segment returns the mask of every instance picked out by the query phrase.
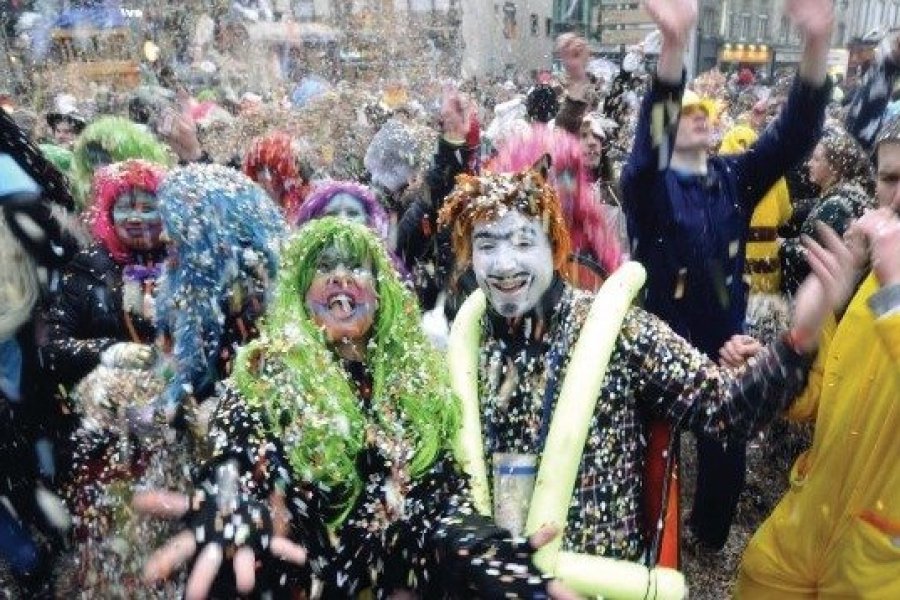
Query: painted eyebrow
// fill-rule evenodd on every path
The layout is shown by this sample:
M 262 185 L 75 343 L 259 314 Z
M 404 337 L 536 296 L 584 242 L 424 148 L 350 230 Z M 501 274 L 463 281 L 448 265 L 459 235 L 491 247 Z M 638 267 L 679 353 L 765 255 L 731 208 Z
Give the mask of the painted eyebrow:
M 506 240 L 518 235 L 530 238 L 536 237 L 537 233 L 534 225 L 529 225 L 527 226 L 523 226 L 510 231 L 493 232 L 489 231 L 482 231 L 474 234 L 474 240 Z

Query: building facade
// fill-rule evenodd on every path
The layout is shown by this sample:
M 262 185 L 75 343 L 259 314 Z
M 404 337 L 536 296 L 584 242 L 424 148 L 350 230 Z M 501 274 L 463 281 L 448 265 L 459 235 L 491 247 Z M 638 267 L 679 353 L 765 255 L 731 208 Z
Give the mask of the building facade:
M 463 77 L 506 77 L 523 76 L 551 65 L 554 39 L 553 0 L 463 0 L 461 4 L 462 70 Z
M 742 66 L 750 66 L 767 73 L 779 69 L 796 65 L 801 59 L 801 37 L 784 12 L 785 0 L 701 0 L 698 19 L 698 68 L 701 72 L 717 64 L 727 69 Z M 835 0 L 835 26 L 832 47 L 836 49 L 844 48 L 850 39 L 852 14 L 860 0 Z M 839 68 L 842 53 L 834 53 L 835 68 Z
M 900 27 L 900 0 L 838 0 L 844 7 L 847 17 L 845 28 L 846 41 L 857 40 L 875 40 Z
M 629 46 L 640 44 L 656 27 L 639 2 L 625 2 L 610 0 L 601 0 L 592 8 L 597 15 L 597 39 L 599 53 L 606 55 L 622 55 Z
M 507 77 L 549 67 L 551 63 L 554 33 L 553 18 L 554 0 L 295 0 L 294 13 L 301 20 L 321 21 L 338 27 L 353 40 L 368 33 L 370 37 L 380 38 L 381 50 L 390 56 L 393 46 L 406 45 L 414 38 L 424 38 L 424 46 L 418 45 L 430 59 L 451 63 L 449 71 L 466 77 Z

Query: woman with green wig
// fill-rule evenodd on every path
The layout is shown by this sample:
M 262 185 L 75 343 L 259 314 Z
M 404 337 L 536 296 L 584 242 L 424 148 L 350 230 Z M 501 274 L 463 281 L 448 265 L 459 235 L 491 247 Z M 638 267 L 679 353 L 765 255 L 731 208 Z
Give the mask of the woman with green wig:
M 371 593 L 375 598 L 506 597 L 547 597 L 552 585 L 531 566 L 530 556 L 541 540 L 517 540 L 472 509 L 467 480 L 449 450 L 461 419 L 461 408 L 450 387 L 446 369 L 422 331 L 416 301 L 400 280 L 380 239 L 363 225 L 327 217 L 303 227 L 284 247 L 276 294 L 257 340 L 242 350 L 210 425 L 211 458 L 192 496 L 156 491 L 139 494 L 134 503 L 140 512 L 183 519 L 186 528 L 147 560 L 145 576 L 150 583 L 163 580 L 184 562 L 194 559 L 186 590 L 187 598 L 251 593 L 284 597 L 304 591 L 328 598 L 352 598 Z

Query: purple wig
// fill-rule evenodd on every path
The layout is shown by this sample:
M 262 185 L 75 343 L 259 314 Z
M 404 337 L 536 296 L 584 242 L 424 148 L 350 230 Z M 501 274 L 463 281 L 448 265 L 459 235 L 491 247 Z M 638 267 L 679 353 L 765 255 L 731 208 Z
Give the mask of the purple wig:
M 336 196 L 343 193 L 352 196 L 360 201 L 366 214 L 366 225 L 375 232 L 386 242 L 389 235 L 389 222 L 387 214 L 372 192 L 365 186 L 349 181 L 326 180 L 315 184 L 312 191 L 300 208 L 295 225 L 299 227 L 309 221 L 323 217 L 326 208 L 331 200 Z
M 295 226 L 299 228 L 308 222 L 324 216 L 324 212 L 330 201 L 336 196 L 343 193 L 348 194 L 360 201 L 366 214 L 366 225 L 377 234 L 385 245 L 389 247 L 389 238 L 390 224 L 388 215 L 373 193 L 368 187 L 349 181 L 326 180 L 315 183 L 312 191 L 303 203 L 300 208 Z M 390 250 L 389 252 L 393 263 L 402 280 L 408 285 L 412 286 L 412 279 L 402 260 Z

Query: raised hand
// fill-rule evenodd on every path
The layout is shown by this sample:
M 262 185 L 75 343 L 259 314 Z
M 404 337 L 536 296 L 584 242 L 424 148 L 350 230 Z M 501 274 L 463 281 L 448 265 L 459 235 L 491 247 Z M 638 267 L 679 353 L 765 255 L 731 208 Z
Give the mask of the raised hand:
M 470 128 L 470 123 L 473 112 L 471 102 L 460 92 L 453 87 L 444 91 L 441 112 L 441 119 L 443 132 L 446 138 L 455 141 L 465 140 Z
M 279 507 L 283 509 L 283 505 L 277 502 L 271 507 L 251 499 L 238 491 L 237 469 L 232 462 L 218 468 L 216 481 L 203 486 L 190 498 L 183 494 L 159 490 L 136 494 L 133 501 L 134 507 L 141 513 L 172 519 L 184 519 L 186 527 L 152 555 L 145 566 L 144 577 L 150 583 L 165 580 L 176 570 L 195 556 L 196 560 L 186 586 L 185 597 L 192 600 L 207 597 L 226 557 L 232 557 L 237 594 L 249 594 L 256 586 L 256 562 L 270 557 L 299 565 L 306 564 L 306 550 L 283 536 L 286 528 L 279 519 Z
M 807 256 L 812 272 L 802 284 L 795 297 L 795 305 L 792 328 L 801 333 L 803 347 L 799 350 L 810 351 L 816 347 L 818 335 L 828 315 L 843 309 L 854 292 L 859 280 L 859 272 L 858 263 L 852 251 L 833 230 L 820 222 L 816 226 L 822 245 L 806 235 L 802 240 L 807 250 Z
M 807 40 L 825 40 L 830 39 L 834 21 L 833 5 L 832 0 L 786 0 L 784 9 L 786 14 Z
M 182 162 L 191 162 L 199 160 L 202 156 L 202 148 L 198 136 L 196 122 L 184 111 L 173 111 L 167 112 L 167 127 L 158 133 L 171 148 Z
M 698 0 L 644 0 L 644 7 L 659 29 L 663 37 L 664 43 L 682 46 L 686 44 L 688 35 L 697 21 L 698 9 Z

